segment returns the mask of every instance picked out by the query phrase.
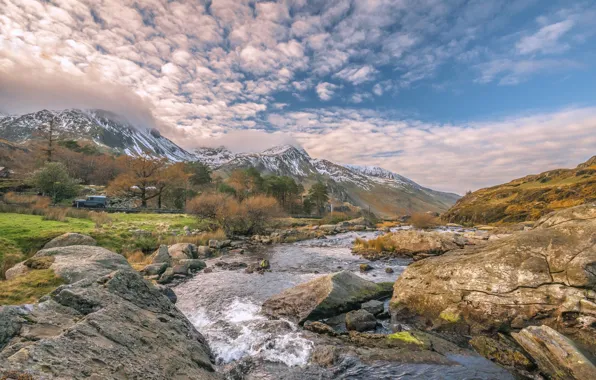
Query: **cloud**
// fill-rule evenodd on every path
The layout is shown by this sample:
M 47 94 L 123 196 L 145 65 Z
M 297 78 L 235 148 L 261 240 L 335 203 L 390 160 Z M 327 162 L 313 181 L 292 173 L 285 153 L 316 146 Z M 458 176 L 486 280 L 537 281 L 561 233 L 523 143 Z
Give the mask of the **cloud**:
M 529 54 L 538 52 L 545 53 L 559 53 L 568 49 L 569 45 L 560 41 L 560 40 L 565 34 L 571 30 L 574 25 L 573 19 L 563 21 L 548 25 L 543 27 L 533 35 L 522 37 L 516 45 L 517 51 L 521 54 Z
M 481 71 L 481 75 L 476 81 L 479 83 L 489 83 L 498 80 L 499 85 L 515 85 L 527 80 L 532 76 L 540 74 L 565 70 L 581 68 L 583 65 L 572 60 L 566 59 L 530 59 L 522 60 L 500 59 L 478 65 L 477 68 Z
M 325 82 L 321 82 L 316 86 L 316 90 L 317 94 L 321 100 L 326 101 L 330 100 L 333 96 L 338 86 L 331 83 Z
M 342 79 L 356 85 L 364 83 L 373 80 L 378 71 L 369 65 L 365 65 L 361 67 L 348 67 L 335 74 L 335 77 Z

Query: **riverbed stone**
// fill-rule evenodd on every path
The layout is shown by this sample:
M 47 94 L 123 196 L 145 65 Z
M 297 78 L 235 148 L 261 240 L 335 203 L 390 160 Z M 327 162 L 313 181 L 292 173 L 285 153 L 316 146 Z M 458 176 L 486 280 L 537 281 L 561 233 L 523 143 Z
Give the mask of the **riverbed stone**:
M 212 354 L 204 338 L 166 296 L 144 279 L 126 263 L 122 263 L 117 253 L 106 254 L 101 247 L 69 246 L 44 250 L 47 255 L 53 255 L 66 282 L 36 304 L 24 306 L 0 306 L 0 377 L 9 372 L 30 374 L 27 378 L 44 379 L 114 379 L 118 378 L 139 379 L 173 379 L 191 378 L 209 380 L 223 378 L 214 371 Z M 78 269 L 81 264 L 96 271 Z
M 141 272 L 145 275 L 147 276 L 160 275 L 165 271 L 169 264 L 165 263 L 158 263 L 156 264 L 150 264 L 143 268 Z
M 591 314 L 582 306 L 596 298 L 596 204 L 588 204 L 549 214 L 540 220 L 532 230 L 519 232 L 507 238 L 489 242 L 483 246 L 453 251 L 437 257 L 416 262 L 407 267 L 395 284 L 391 310 L 395 319 L 403 319 L 413 315 L 423 317 L 421 322 L 443 327 L 463 325 L 472 332 L 493 331 L 533 324 L 547 324 L 586 345 L 592 353 L 596 353 L 596 329 L 592 323 L 584 323 Z
M 364 309 L 359 310 L 351 311 L 347 313 L 345 318 L 346 324 L 346 328 L 351 331 L 353 330 L 361 332 L 373 330 L 375 329 L 377 323 L 376 319 L 373 314 Z
M 384 238 L 389 240 L 393 249 L 389 251 L 378 252 L 367 248 L 355 247 L 354 252 L 361 255 L 363 257 L 371 260 L 375 260 L 383 258 L 404 257 L 410 257 L 416 259 L 427 258 L 425 257 L 440 255 L 448 251 L 460 249 L 463 245 L 456 237 L 456 235 L 451 233 L 443 233 L 427 231 L 411 230 L 403 230 L 387 234 Z
M 188 243 L 179 243 L 169 246 L 168 253 L 171 258 L 176 261 L 186 259 L 196 259 L 198 250 L 196 245 Z
M 525 328 L 518 333 L 511 334 L 517 342 L 529 353 L 536 362 L 540 370 L 550 378 L 556 380 L 573 379 L 577 380 L 596 379 L 596 366 L 587 358 L 581 352 L 571 340 L 549 327 L 544 326 L 532 326 Z
M 315 320 L 329 317 L 359 308 L 362 303 L 372 299 L 378 299 L 387 296 L 391 291 L 391 283 L 382 283 L 378 284 L 364 279 L 349 271 L 344 271 L 337 273 L 323 276 L 289 289 L 268 299 L 263 305 L 263 312 L 273 318 L 286 318 L 301 323 L 307 320 Z
M 519 349 L 512 343 L 503 336 L 501 335 L 496 337 L 482 336 L 476 336 L 471 339 L 469 343 L 477 352 L 486 358 L 503 366 L 509 368 L 528 371 L 533 369 L 535 366 L 533 362 Z
M 384 309 L 384 303 L 380 301 L 376 300 L 371 300 L 367 302 L 366 302 L 361 305 L 361 308 L 365 310 L 374 315 L 377 315 L 383 313 Z
M 91 237 L 87 235 L 77 233 L 73 233 L 69 232 L 59 236 L 53 239 L 44 246 L 43 249 L 63 247 L 70 246 L 79 245 L 96 246 L 97 244 L 96 240 Z
M 152 259 L 151 263 L 154 264 L 165 263 L 170 264 L 172 260 L 169 254 L 169 250 L 167 245 L 160 245 L 160 246 L 157 251 L 152 254 L 151 259 Z
M 195 272 L 205 268 L 206 267 L 206 263 L 204 261 L 196 259 L 184 259 L 179 261 L 180 266 L 181 265 L 185 265 L 191 271 Z

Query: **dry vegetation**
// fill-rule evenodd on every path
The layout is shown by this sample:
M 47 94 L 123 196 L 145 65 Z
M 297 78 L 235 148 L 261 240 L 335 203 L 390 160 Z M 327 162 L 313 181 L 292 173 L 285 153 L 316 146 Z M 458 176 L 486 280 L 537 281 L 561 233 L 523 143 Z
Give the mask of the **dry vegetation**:
M 432 214 L 426 213 L 413 213 L 410 218 L 409 223 L 416 228 L 421 229 L 427 229 L 436 227 L 440 224 L 440 220 Z
M 40 270 L 33 270 L 24 275 L 11 280 L 0 281 L 0 305 L 17 305 L 27 303 L 32 303 L 48 293 L 65 282 L 61 278 L 57 277 L 51 269 L 44 269 Z
M 483 189 L 467 194 L 456 203 L 443 217 L 444 221 L 462 224 L 506 224 L 536 220 L 549 213 L 556 210 L 596 201 L 596 156 L 574 169 L 558 169 L 518 179 L 505 184 Z
M 391 234 L 385 234 L 387 235 L 380 236 L 374 239 L 367 240 L 365 239 L 357 238 L 354 242 L 353 250 L 356 252 L 370 251 L 381 252 L 394 252 L 397 248 L 391 238 Z

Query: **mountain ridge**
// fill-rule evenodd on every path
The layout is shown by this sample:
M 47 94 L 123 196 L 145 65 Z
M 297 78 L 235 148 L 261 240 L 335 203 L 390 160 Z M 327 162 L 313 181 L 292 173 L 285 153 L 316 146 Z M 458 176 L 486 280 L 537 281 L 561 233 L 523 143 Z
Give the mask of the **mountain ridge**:
M 390 216 L 419 211 L 441 212 L 446 210 L 459 198 L 456 194 L 440 192 L 423 187 L 408 178 L 379 167 L 355 165 L 340 165 L 325 159 L 312 158 L 303 148 L 288 144 L 273 147 L 257 153 L 233 153 L 223 146 L 215 148 L 205 147 L 198 148 L 191 152 L 185 150 L 160 134 L 157 130 L 148 128 L 137 128 L 109 111 L 68 109 L 60 111 L 52 111 L 44 110 L 29 114 L 0 116 L 0 138 L 24 145 L 29 141 L 35 139 L 35 130 L 45 123 L 56 122 L 57 133 L 62 139 L 88 140 L 104 148 L 119 154 L 135 155 L 148 154 L 158 157 L 165 157 L 174 162 L 189 161 L 200 161 L 224 177 L 230 174 L 233 170 L 254 167 L 262 173 L 289 176 L 301 183 L 307 188 L 317 181 L 326 182 L 333 197 L 338 200 L 349 202 L 361 207 L 367 207 L 381 215 Z

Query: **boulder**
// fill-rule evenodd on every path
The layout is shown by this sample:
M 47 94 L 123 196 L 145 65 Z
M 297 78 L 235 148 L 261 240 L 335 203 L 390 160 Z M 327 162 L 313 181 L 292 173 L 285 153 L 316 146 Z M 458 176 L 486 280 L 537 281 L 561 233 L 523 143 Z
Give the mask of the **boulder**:
M 361 272 L 365 272 L 369 271 L 373 269 L 373 267 L 366 263 L 364 263 L 359 265 L 359 268 Z
M 346 324 L 346 328 L 351 331 L 357 331 L 361 332 L 373 330 L 375 329 L 377 323 L 376 319 L 373 314 L 364 309 L 359 310 L 351 311 L 346 314 L 345 320 Z
M 158 263 L 156 264 L 150 264 L 141 270 L 142 274 L 146 276 L 160 275 L 167 269 L 168 265 L 167 263 Z
M 127 261 L 123 256 L 110 251 L 102 247 L 90 246 L 67 246 L 61 247 L 45 249 L 38 251 L 32 258 L 39 258 L 48 256 L 52 256 L 54 260 L 49 267 L 60 277 L 71 283 L 84 279 L 95 279 L 110 273 L 116 270 L 125 269 L 130 267 Z
M 180 275 L 185 276 L 189 275 L 189 269 L 188 265 L 182 264 L 177 264 L 172 267 L 173 273 L 175 275 Z
M 371 300 L 367 302 L 366 302 L 361 305 L 361 309 L 365 310 L 374 315 L 377 315 L 383 313 L 384 309 L 384 303 L 380 301 L 376 300 Z
M 179 264 L 182 265 L 186 265 L 190 271 L 191 271 L 195 272 L 205 268 L 206 266 L 205 262 L 197 259 L 183 259 L 185 260 L 180 260 Z
M 204 258 L 211 257 L 213 253 L 212 249 L 208 246 L 198 246 L 197 249 L 197 258 Z
M 501 330 L 505 328 L 527 326 L 533 324 L 548 324 L 588 346 L 592 352 L 596 352 L 596 332 L 589 306 L 596 297 L 596 205 L 583 205 L 550 214 L 541 219 L 532 230 L 519 232 L 509 237 L 487 243 L 482 246 L 453 251 L 440 256 L 416 262 L 407 267 L 395 284 L 395 290 L 391 304 L 392 313 L 395 319 L 416 315 L 435 325 L 464 325 L 473 332 Z
M 210 239 L 208 243 L 209 248 L 214 249 L 218 249 L 222 248 L 222 243 L 219 241 L 214 239 Z
M 304 329 L 310 331 L 320 334 L 331 336 L 337 336 L 338 334 L 332 327 L 322 322 L 316 321 L 306 321 L 304 324 Z
M 72 246 L 77 245 L 81 245 L 96 246 L 97 244 L 96 240 L 89 236 L 77 233 L 66 233 L 53 239 L 44 246 L 43 249 Z
M 25 274 L 30 271 L 30 268 L 26 266 L 24 262 L 20 262 L 10 268 L 5 272 L 5 276 L 6 280 L 11 280 L 17 277 L 19 277 Z
M 160 245 L 160 246 L 156 252 L 152 254 L 151 259 L 152 257 L 152 264 L 156 264 L 165 263 L 170 264 L 172 260 L 171 259 L 167 245 Z
M 168 298 L 128 266 L 98 278 L 94 276 L 58 288 L 38 304 L 23 306 L 0 306 L 0 373 L 28 373 L 26 378 L 45 379 L 176 379 L 190 378 L 206 380 L 223 379 L 214 371 L 212 354 L 204 338 Z M 79 260 L 89 262 L 93 257 L 78 256 Z
M 168 253 L 171 258 L 175 260 L 192 259 L 196 259 L 197 257 L 198 250 L 196 245 L 187 243 L 178 243 L 173 245 L 168 248 Z
M 416 259 L 419 254 L 425 257 L 429 256 L 440 255 L 448 251 L 460 249 L 463 245 L 458 238 L 453 233 L 444 233 L 414 230 L 403 230 L 388 234 L 385 238 L 390 240 L 390 245 L 395 248 L 389 252 L 363 252 L 362 256 L 368 258 L 368 257 L 376 259 L 380 258 L 401 257 L 405 256 Z
M 469 343 L 477 352 L 486 358 L 503 366 L 511 369 L 515 369 L 523 371 L 528 371 L 534 369 L 535 365 L 533 363 L 521 350 L 514 346 L 514 344 L 500 335 L 496 338 L 485 336 L 476 336 L 471 339 Z
M 318 365 L 322 367 L 330 367 L 334 365 L 337 358 L 337 350 L 335 346 L 329 345 L 322 345 L 320 346 L 316 346 L 313 350 L 310 359 L 311 362 Z
M 170 267 L 169 266 L 159 278 L 157 282 L 160 284 L 167 284 L 173 281 L 174 280 L 174 276 L 175 274 L 173 268 Z
M 337 273 L 323 276 L 289 289 L 268 299 L 263 305 L 262 309 L 265 314 L 275 318 L 286 318 L 301 323 L 307 320 L 315 320 L 330 317 L 348 311 L 359 308 L 362 303 L 372 299 L 376 299 L 388 296 L 391 292 L 391 283 L 378 284 L 364 279 L 349 271 L 344 271 Z
M 511 334 L 517 342 L 530 354 L 537 364 L 542 373 L 553 379 L 561 380 L 566 379 L 575 379 L 579 380 L 592 379 L 596 379 L 596 366 L 587 358 L 582 354 L 572 341 L 548 326 L 533 326 L 522 329 L 519 333 Z

